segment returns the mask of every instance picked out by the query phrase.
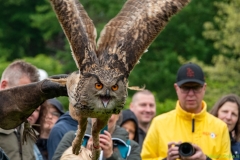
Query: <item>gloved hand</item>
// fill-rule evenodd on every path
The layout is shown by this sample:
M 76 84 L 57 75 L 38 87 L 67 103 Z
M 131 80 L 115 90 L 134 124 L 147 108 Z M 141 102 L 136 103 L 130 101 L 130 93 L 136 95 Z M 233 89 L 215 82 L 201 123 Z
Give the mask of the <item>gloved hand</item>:
M 40 90 L 44 93 L 46 94 L 47 99 L 62 96 L 68 96 L 67 92 L 66 83 L 68 75 L 66 74 L 61 74 L 59 75 L 55 75 L 51 76 L 47 79 L 45 79 L 39 82 Z
M 39 107 L 45 100 L 56 97 L 63 96 L 68 96 L 67 93 L 66 83 L 68 75 L 64 75 L 60 74 L 62 75 L 55 75 L 41 81 L 11 88 L 10 89 L 2 90 L 0 92 L 0 128 L 7 129 L 11 129 L 16 127 L 26 120 L 32 113 L 35 109 Z

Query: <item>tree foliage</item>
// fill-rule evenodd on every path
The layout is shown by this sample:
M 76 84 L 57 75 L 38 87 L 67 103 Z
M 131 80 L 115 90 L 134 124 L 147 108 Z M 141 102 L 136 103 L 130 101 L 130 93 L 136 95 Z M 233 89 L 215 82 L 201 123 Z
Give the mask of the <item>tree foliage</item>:
M 205 68 L 208 76 L 208 90 L 206 95 L 209 99 L 211 106 L 222 96 L 230 93 L 234 93 L 240 96 L 240 87 L 238 83 L 240 76 L 240 44 L 238 41 L 240 38 L 240 24 L 239 17 L 240 9 L 239 11 L 240 5 L 240 1 L 236 0 L 232 0 L 228 1 L 214 2 L 214 4 L 218 9 L 217 13 L 214 17 L 214 20 L 211 22 L 206 22 L 204 25 L 205 31 L 204 29 L 203 36 L 214 41 L 213 45 L 220 55 L 214 57 L 212 61 L 213 66 L 209 66 Z
M 224 1 L 220 2 L 216 2 L 214 3 L 215 5 L 218 9 L 217 15 L 214 17 L 214 21 L 212 22 L 206 22 L 204 25 L 205 30 L 202 34 L 208 39 L 210 39 L 214 41 L 214 46 L 219 52 L 223 54 L 227 54 L 228 57 L 239 57 L 240 55 L 240 45 L 239 41 L 240 37 L 240 20 L 239 22 L 240 14 L 240 1 L 238 0 L 230 0 L 226 2 Z

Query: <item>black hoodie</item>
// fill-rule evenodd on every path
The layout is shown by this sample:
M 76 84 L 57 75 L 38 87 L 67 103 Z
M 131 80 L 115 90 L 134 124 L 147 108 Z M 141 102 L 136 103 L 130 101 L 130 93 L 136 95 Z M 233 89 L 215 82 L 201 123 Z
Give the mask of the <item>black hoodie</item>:
M 133 112 L 131 110 L 127 109 L 128 110 L 123 110 L 122 113 L 122 122 L 120 124 L 121 127 L 125 122 L 129 121 L 129 120 L 134 122 L 136 127 L 135 128 L 135 135 L 133 140 L 137 142 L 138 143 L 139 143 L 138 132 L 138 122 L 137 118 Z

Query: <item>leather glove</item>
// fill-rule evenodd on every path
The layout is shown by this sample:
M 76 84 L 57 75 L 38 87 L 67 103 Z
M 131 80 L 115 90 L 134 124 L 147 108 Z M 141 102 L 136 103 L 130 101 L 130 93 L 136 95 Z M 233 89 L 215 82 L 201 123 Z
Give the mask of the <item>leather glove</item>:
M 62 96 L 67 96 L 67 91 L 66 86 L 67 76 L 69 75 L 56 75 L 41 81 L 11 88 L 10 89 L 2 90 L 0 92 L 0 128 L 7 129 L 11 129 L 16 127 L 26 120 L 34 111 L 37 108 L 46 100 L 52 98 Z

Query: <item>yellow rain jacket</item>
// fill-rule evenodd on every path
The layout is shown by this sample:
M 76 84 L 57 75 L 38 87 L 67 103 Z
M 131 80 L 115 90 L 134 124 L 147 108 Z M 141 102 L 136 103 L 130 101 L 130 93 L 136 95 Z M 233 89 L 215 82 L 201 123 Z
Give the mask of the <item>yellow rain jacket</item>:
M 143 144 L 141 154 L 142 160 L 161 160 L 167 157 L 168 145 L 169 142 L 189 142 L 198 145 L 202 150 L 205 155 L 212 159 L 227 160 L 232 159 L 230 148 L 230 139 L 228 129 L 226 124 L 219 119 L 213 116 L 206 111 L 206 103 L 202 100 L 202 111 L 197 114 L 188 113 L 181 108 L 178 101 L 176 105 L 176 109 L 167 113 L 158 116 L 154 118 L 149 129 Z

